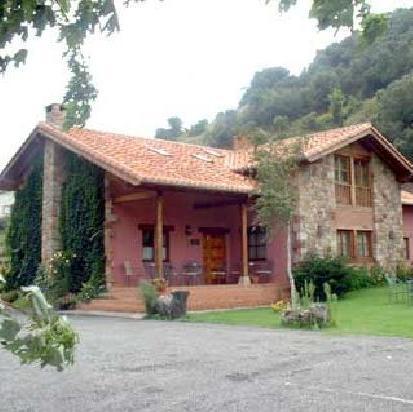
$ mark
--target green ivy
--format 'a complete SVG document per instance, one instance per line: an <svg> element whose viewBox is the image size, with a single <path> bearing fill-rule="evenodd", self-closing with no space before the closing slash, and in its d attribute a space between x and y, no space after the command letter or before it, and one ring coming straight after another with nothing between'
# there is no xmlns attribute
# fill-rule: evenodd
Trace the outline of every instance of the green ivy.
<svg viewBox="0 0 413 412"><path fill-rule="evenodd" d="M68 153L66 158L67 164L67 179L62 188L62 206L60 224L60 228L62 239L62 247L64 252L70 252L72 256L69 284L71 292L78 292L81 288L83 283L88 281L92 277L99 277L103 280L105 265L104 240L104 171L87 161L72 153Z"/></svg>
<svg viewBox="0 0 413 412"><path fill-rule="evenodd" d="M31 284L35 277L37 269L41 259L41 224L42 202L43 162L43 156L40 156L34 163L31 173L28 176L24 186L15 192L15 202L11 212L10 223L6 238L7 249L10 256L10 270L6 278L7 289L14 289Z"/></svg>

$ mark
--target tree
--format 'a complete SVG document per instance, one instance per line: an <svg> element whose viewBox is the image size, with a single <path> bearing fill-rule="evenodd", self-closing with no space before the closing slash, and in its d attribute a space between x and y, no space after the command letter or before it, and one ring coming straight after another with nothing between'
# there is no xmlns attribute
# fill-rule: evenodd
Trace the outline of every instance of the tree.
<svg viewBox="0 0 413 412"><path fill-rule="evenodd" d="M218 113L214 121L211 125L205 136L205 140L207 144L215 147L226 148L231 148L233 141L233 137L237 134L238 126L238 112L235 110L227 110L227 111Z"/></svg>
<svg viewBox="0 0 413 412"><path fill-rule="evenodd" d="M208 120L206 119L201 119L203 120L199 120L196 124L191 125L189 130L188 131L188 136L190 137L194 137L202 135L207 130L208 126Z"/></svg>
<svg viewBox="0 0 413 412"><path fill-rule="evenodd" d="M214 123L218 126L220 122L214 122L202 139L207 144L221 143L223 130L229 133L223 139L230 139L228 135L232 134L241 128L261 128L278 136L295 136L339 126L373 120L378 113L377 96L380 90L385 90L393 82L398 80L413 70L413 32L411 28L413 8L396 10L388 18L388 30L372 43L360 43L360 33L356 32L339 43L333 44L318 52L311 65L298 76L291 75L287 70L279 67L269 68L256 72L251 80L251 84L242 97L237 112L230 115L236 120L236 127L214 127ZM410 149L407 144L399 147L408 154Z"/></svg>
<svg viewBox="0 0 413 412"><path fill-rule="evenodd" d="M339 127L343 126L344 116L344 95L340 88L334 88L332 92L329 94L330 106L329 110L334 124Z"/></svg>
<svg viewBox="0 0 413 412"><path fill-rule="evenodd" d="M41 36L48 30L54 27L59 31L58 41L65 43L64 57L72 74L71 79L68 84L64 102L69 104L69 115L66 127L75 125L83 126L90 113L90 106L98 93L91 83L91 79L86 61L82 53L82 48L87 36L97 31L109 35L119 30L119 24L117 11L114 0L52 0L48 2L35 0L9 0L0 2L0 48L5 52L0 58L0 72L4 72L11 64L18 66L26 61L28 54L27 48L21 48L15 51L15 44L19 41L25 42L34 35ZM358 15L362 20L369 17L370 9L365 0L313 0L310 17L316 18L320 29L347 27L353 28L356 22L354 16ZM369 40L373 35L382 32L387 17L383 16L379 19L370 19L365 26ZM280 11L284 12L296 4L297 0L276 0ZM127 7L132 3L138 3L145 0L127 0L123 3ZM82 78L80 82L76 79L80 76ZM272 0L266 1L271 4Z"/></svg>
<svg viewBox="0 0 413 412"><path fill-rule="evenodd" d="M155 137L167 140L175 141L183 134L182 125L182 120L178 117L172 117L168 119L169 128L165 129L166 128L158 128L155 133Z"/></svg>
<svg viewBox="0 0 413 412"><path fill-rule="evenodd" d="M294 144L283 144L281 140L267 133L261 129L251 129L248 135L249 139L256 145L255 155L257 174L257 179L259 184L255 206L259 223L267 229L268 236L271 236L273 231L285 229L287 233L287 272L290 283L291 293L291 303L294 308L296 304L296 288L291 266L292 251L291 228L291 221L296 209L297 193L294 183L294 173L298 167L298 157L301 147L301 142Z"/></svg>
<svg viewBox="0 0 413 412"><path fill-rule="evenodd" d="M388 87L377 94L377 101L378 111L373 120L375 125L387 136L392 140L395 145L411 158L413 158L413 70L412 73L399 80L394 81Z"/></svg>

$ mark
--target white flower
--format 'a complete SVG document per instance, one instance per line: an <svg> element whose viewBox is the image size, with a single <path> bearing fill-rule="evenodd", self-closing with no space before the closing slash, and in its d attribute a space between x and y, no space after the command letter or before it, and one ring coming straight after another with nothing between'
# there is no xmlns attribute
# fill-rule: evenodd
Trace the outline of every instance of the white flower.
<svg viewBox="0 0 413 412"><path fill-rule="evenodd" d="M5 277L4 279L3 275L0 274L0 283L5 283Z"/></svg>

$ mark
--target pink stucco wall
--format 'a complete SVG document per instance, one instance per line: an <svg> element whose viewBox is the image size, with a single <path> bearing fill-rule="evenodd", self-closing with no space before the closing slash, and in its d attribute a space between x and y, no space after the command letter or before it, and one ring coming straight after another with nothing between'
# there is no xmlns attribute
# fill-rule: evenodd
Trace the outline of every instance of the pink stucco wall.
<svg viewBox="0 0 413 412"><path fill-rule="evenodd" d="M216 200L213 195L207 195L194 192L165 192L164 197L164 225L173 226L174 230L170 232L170 263L179 271L185 261L192 260L202 262L202 234L198 231L198 227L220 227L229 229L226 239L227 269L240 264L240 216L239 207L235 205L202 209L193 209L194 202L210 202ZM154 199L113 204L113 209L116 219L112 227L113 276L115 282L121 282L124 277L124 262L129 261L136 273L143 276L144 272L142 261L142 233L139 229L139 224L154 224L155 220ZM278 231L267 247L267 258L274 263L273 273L275 282L286 283L286 247L285 234ZM192 232L191 236L185 235L185 226L190 226ZM199 245L191 245L190 239L199 239ZM251 214L248 219L252 221Z"/></svg>
<svg viewBox="0 0 413 412"><path fill-rule="evenodd" d="M409 239L409 248L410 262L413 262L413 206L409 205L403 205L402 211L403 223L403 229L404 237L410 238Z"/></svg>

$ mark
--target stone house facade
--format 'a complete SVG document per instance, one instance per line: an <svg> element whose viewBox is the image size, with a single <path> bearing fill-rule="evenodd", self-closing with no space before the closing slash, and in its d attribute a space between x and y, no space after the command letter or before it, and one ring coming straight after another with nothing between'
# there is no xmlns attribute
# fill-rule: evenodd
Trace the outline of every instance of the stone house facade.
<svg viewBox="0 0 413 412"><path fill-rule="evenodd" d="M106 259L106 283L114 297L112 307L107 302L101 303L108 310L136 310L136 296L125 289L141 280L155 275L165 277L175 287L191 288L190 308L199 309L267 304L285 295L289 290L288 272L290 265L298 263L308 253L346 256L353 264L368 265L379 264L391 270L406 256L402 214L401 185L413 178L413 165L405 158L369 123L316 133L303 138L286 139L284 143L294 145L301 142L298 157L299 166L292 183L297 190L297 204L289 237L286 228L280 231L270 240L265 237L265 230L256 223L254 200L257 194L257 182L253 179L255 166L254 150L244 141L230 150L211 148L149 138L137 138L85 129L62 130L65 110L60 104L51 104L46 111L46 121L39 124L0 175L0 190L17 190L30 170L33 157L44 155L41 252L42 263L47 263L54 252L61 249L59 228L62 188L68 173L65 166L66 154L70 151L105 171L105 222L103 227ZM187 273L188 262L200 266L200 273ZM90 309L102 309L92 305Z"/></svg>
<svg viewBox="0 0 413 412"><path fill-rule="evenodd" d="M401 195L401 184L396 175L389 166L373 152L365 150L360 144L353 143L345 148L322 157L319 161L301 165L298 176L298 192L297 213L293 222L293 258L296 263L307 253L315 253L321 255L335 255L340 254L338 250L338 231L349 237L349 258L356 263L369 264L375 263L393 270L397 264L404 260L403 229ZM336 180L336 162L337 156L352 159L362 158L367 163L368 177L371 199L371 203L358 205L356 201L356 193L353 194L354 202L341 202L336 193L338 188ZM367 256L357 256L357 232L367 236ZM350 181L354 164L350 162L349 173ZM354 182L350 186L353 191Z"/></svg>

